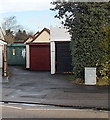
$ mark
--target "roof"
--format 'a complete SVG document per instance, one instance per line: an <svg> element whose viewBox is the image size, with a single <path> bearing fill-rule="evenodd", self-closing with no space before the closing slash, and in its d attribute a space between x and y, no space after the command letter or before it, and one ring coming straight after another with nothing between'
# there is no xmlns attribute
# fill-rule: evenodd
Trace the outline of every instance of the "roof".
<svg viewBox="0 0 110 120"><path fill-rule="evenodd" d="M3 44L7 44L7 42L1 39L0 40L0 44L5 45Z"/></svg>
<svg viewBox="0 0 110 120"><path fill-rule="evenodd" d="M2 39L0 39L0 40L1 41L8 43L4 40Z"/></svg>
<svg viewBox="0 0 110 120"><path fill-rule="evenodd" d="M1 28L0 26L0 39L4 40L4 36Z"/></svg>
<svg viewBox="0 0 110 120"><path fill-rule="evenodd" d="M14 41L14 43L24 43L24 40L17 40L19 41Z"/></svg>
<svg viewBox="0 0 110 120"><path fill-rule="evenodd" d="M23 42L26 43L26 41L30 38L32 38L33 41L34 37L35 36L29 35L28 38ZM30 40L30 42L31 42L31 41Z"/></svg>
<svg viewBox="0 0 110 120"><path fill-rule="evenodd" d="M37 36L39 33L39 31L35 33L34 36Z"/></svg>
<svg viewBox="0 0 110 120"><path fill-rule="evenodd" d="M33 46L37 46L42 45L40 46L45 45L46 45L46 46L51 44L47 43L26 43Z"/></svg>
<svg viewBox="0 0 110 120"><path fill-rule="evenodd" d="M39 32L37 36L30 42L32 42L37 38L45 31L50 34L50 30L48 28L44 28L41 32Z"/></svg>
<svg viewBox="0 0 110 120"><path fill-rule="evenodd" d="M48 28L44 28L41 32L36 32L33 36L31 35L27 36L29 37L23 42L27 44L31 43L38 37L45 31L50 34L50 30ZM33 39L31 41L26 43L26 40L27 42L29 38Z"/></svg>
<svg viewBox="0 0 110 120"><path fill-rule="evenodd" d="M8 44L8 46L13 47L18 47L22 46L23 47L24 46L25 48L26 45L22 43L14 43L12 44Z"/></svg>
<svg viewBox="0 0 110 120"><path fill-rule="evenodd" d="M52 41L71 41L71 36L66 28L62 27L51 27L50 30L51 34L50 32L51 40Z"/></svg>

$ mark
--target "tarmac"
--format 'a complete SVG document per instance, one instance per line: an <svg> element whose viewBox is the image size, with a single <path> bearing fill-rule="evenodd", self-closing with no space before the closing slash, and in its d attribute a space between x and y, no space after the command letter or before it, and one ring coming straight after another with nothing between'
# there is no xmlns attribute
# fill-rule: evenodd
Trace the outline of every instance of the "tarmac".
<svg viewBox="0 0 110 120"><path fill-rule="evenodd" d="M51 75L50 72L40 71L31 71L27 70L22 67L9 66L9 70L11 73L9 78L2 79L2 102L6 102L25 103L37 104L50 105L57 106L68 107L84 109L91 109L106 110L110 110L109 104L108 94L109 96L108 90L108 86L95 86L97 85L92 86L84 85L80 85L72 84L70 80L66 79L65 75L61 74L59 74Z"/></svg>

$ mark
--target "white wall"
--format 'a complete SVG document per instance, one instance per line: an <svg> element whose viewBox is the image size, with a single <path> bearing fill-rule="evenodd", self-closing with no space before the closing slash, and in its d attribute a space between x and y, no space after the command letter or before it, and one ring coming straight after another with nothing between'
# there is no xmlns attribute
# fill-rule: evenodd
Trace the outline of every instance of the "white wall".
<svg viewBox="0 0 110 120"><path fill-rule="evenodd" d="M50 48L51 54L51 74L55 74L55 42L53 40L50 44L50 46L51 50Z"/></svg>
<svg viewBox="0 0 110 120"><path fill-rule="evenodd" d="M26 67L27 69L30 68L30 50L29 45L26 45Z"/></svg>
<svg viewBox="0 0 110 120"><path fill-rule="evenodd" d="M33 43L37 43L41 42L39 43L44 42L42 43L46 42L49 43L50 41L50 35L47 31L43 31L33 42Z"/></svg>

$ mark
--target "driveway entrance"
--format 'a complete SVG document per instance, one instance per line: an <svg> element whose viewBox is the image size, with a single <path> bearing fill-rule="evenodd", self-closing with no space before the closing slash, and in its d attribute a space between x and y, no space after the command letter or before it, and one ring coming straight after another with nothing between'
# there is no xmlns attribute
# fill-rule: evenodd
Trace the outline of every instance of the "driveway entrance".
<svg viewBox="0 0 110 120"><path fill-rule="evenodd" d="M21 67L9 67L9 68L11 72L11 76L9 80L9 83L3 84L3 101L25 102L30 103L34 103L47 104L63 106L69 106L87 108L108 108L108 89L105 85L104 87L94 86L74 85L68 80L65 77L65 75L60 75L58 74L52 75L51 76L49 72L36 72L25 70Z"/></svg>

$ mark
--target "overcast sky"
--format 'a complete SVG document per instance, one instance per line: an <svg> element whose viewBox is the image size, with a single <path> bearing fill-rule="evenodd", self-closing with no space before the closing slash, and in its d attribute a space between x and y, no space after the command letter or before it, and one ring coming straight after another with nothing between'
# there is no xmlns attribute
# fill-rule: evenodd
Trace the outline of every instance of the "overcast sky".
<svg viewBox="0 0 110 120"><path fill-rule="evenodd" d="M19 11L23 11L38 10L47 10L50 6L50 2L53 0L0 0L0 12L3 12L1 13L6 12Z"/></svg>
<svg viewBox="0 0 110 120"><path fill-rule="evenodd" d="M60 25L60 21L59 20L54 18L55 12L50 11L50 8L53 6L49 3L53 0L0 0L0 22L3 22L3 18L6 18L12 16L16 16L18 24L21 24L26 29L29 31L31 31L35 32L39 29L42 29L44 27L56 26L57 25L59 26Z"/></svg>

